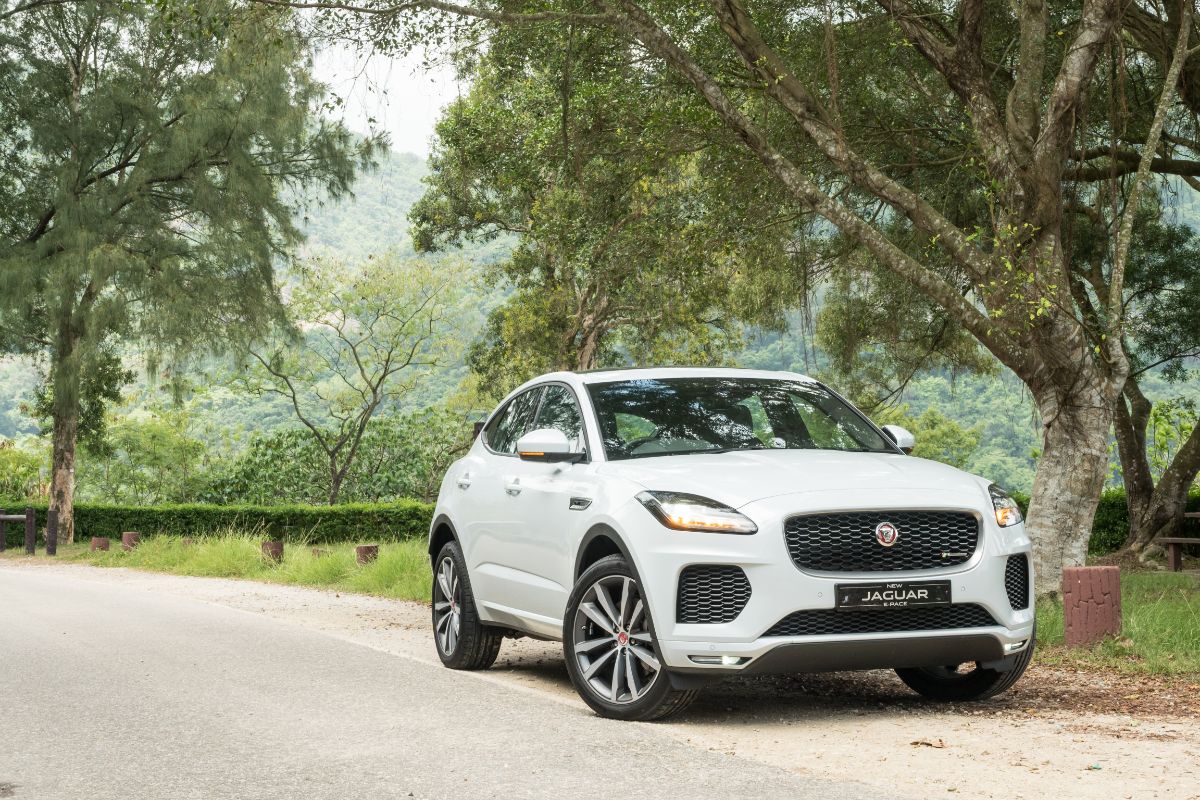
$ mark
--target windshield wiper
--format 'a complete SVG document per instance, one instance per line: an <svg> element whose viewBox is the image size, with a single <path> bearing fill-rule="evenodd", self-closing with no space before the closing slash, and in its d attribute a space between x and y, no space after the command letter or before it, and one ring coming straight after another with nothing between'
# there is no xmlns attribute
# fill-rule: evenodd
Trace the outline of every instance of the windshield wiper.
<svg viewBox="0 0 1200 800"><path fill-rule="evenodd" d="M695 451L691 452L706 454L717 454L738 451L742 451L772 449L764 444L760 443L756 445L742 445L721 447L710 449Z"/></svg>

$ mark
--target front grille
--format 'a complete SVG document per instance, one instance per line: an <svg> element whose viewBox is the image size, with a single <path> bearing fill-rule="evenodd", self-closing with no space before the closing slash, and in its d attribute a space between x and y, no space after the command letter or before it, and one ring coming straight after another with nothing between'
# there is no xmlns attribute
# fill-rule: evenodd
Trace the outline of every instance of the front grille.
<svg viewBox="0 0 1200 800"><path fill-rule="evenodd" d="M800 569L822 572L862 572L923 570L962 564L970 559L977 546L979 527L978 520L972 513L956 511L863 511L799 515L785 520L785 539L792 559ZM890 547L880 544L876 537L876 527L885 522L892 524L898 533L894 544Z"/></svg>
<svg viewBox="0 0 1200 800"><path fill-rule="evenodd" d="M987 627L998 624L987 610L975 603L945 606L854 610L818 609L793 612L771 627L764 636L797 636L905 632Z"/></svg>
<svg viewBox="0 0 1200 800"><path fill-rule="evenodd" d="M1014 610L1023 610L1029 608L1029 568L1028 559L1025 554L1011 555L1007 560L1004 579L1006 592L1011 606Z"/></svg>
<svg viewBox="0 0 1200 800"><path fill-rule="evenodd" d="M679 579L676 618L678 623L726 623L734 620L746 606L751 594L750 584L742 568L726 565L695 565L684 568Z"/></svg>

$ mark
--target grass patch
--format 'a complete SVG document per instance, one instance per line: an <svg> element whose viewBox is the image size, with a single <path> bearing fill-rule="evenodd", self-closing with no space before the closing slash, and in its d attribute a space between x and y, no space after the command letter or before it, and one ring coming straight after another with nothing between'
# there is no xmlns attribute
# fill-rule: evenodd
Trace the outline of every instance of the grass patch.
<svg viewBox="0 0 1200 800"><path fill-rule="evenodd" d="M1119 637L1106 639L1089 648L1068 648L1064 645L1062 601L1041 601L1037 608L1039 653L1036 660L1043 664L1077 667L1105 667L1128 673L1159 674L1200 673L1200 579L1193 575L1164 572L1121 572L1122 597L1122 632Z"/></svg>
<svg viewBox="0 0 1200 800"><path fill-rule="evenodd" d="M353 544L325 544L321 555L316 555L309 543L290 541L285 545L283 562L274 565L264 559L261 550L263 535L243 532L229 532L196 537L187 545L181 537L159 536L145 538L132 552L123 552L118 541L113 541L109 551L89 552L86 542L59 547L58 559L91 564L103 567L125 567L180 575L248 579L283 584L317 587L407 600L428 601L432 579L425 541L408 540L381 544L378 560L363 566L357 564ZM5 557L26 558L22 553L4 553Z"/></svg>

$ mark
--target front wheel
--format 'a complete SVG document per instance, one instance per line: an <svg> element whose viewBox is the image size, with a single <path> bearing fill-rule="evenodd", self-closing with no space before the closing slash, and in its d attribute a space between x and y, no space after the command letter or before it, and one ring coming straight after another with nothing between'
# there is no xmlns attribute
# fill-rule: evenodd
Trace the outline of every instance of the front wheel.
<svg viewBox="0 0 1200 800"><path fill-rule="evenodd" d="M977 663L932 667L896 669L897 674L903 682L916 692L929 699L945 702L966 702L988 699L1009 689L1019 680L1031 662L1035 646L1035 635L1031 635L1025 650L1015 657L1008 670L1004 671L983 667Z"/></svg>
<svg viewBox="0 0 1200 800"><path fill-rule="evenodd" d="M659 656L651 617L638 583L625 559L620 556L608 556L589 567L578 580L568 600L564 625L564 653L571 680L582 699L598 714L615 719L644 721L664 718L680 711L694 700L697 692L674 690Z"/></svg>
<svg viewBox="0 0 1200 800"><path fill-rule="evenodd" d="M479 619L463 556L458 543L451 541L442 548L434 562L434 576L432 592L432 623L438 655L445 666L453 669L470 670L486 669L494 663L498 655L503 636L482 624Z"/></svg>

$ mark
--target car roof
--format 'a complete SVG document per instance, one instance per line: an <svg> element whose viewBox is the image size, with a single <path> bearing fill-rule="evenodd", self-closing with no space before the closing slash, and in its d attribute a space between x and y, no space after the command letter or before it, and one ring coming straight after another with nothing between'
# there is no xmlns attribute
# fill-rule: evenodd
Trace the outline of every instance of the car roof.
<svg viewBox="0 0 1200 800"><path fill-rule="evenodd" d="M568 381L572 378L583 384L605 383L632 380L697 377L725 377L812 381L815 379L799 373L784 371L723 367L679 366L648 366L640 367L602 369L570 372L566 371L547 374L529 381L526 385L552 380Z"/></svg>

